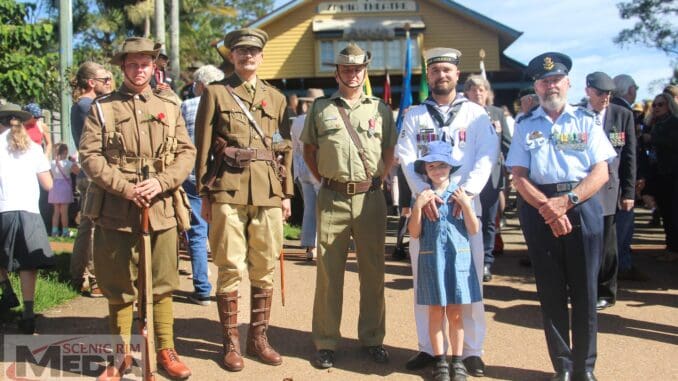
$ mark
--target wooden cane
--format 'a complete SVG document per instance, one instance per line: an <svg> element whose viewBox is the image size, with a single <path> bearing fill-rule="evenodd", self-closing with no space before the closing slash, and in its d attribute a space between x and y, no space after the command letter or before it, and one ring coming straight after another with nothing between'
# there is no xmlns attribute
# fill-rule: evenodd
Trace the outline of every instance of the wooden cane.
<svg viewBox="0 0 678 381"><path fill-rule="evenodd" d="M140 249L138 278L139 290L138 313L140 324L140 330L144 341L145 347L142 354L143 368L143 381L154 381L156 370L155 336L154 327L152 282L151 247L151 243L149 223L149 207L143 207L141 220L142 242ZM145 165L142 169L142 176L144 180L149 179L149 167Z"/></svg>

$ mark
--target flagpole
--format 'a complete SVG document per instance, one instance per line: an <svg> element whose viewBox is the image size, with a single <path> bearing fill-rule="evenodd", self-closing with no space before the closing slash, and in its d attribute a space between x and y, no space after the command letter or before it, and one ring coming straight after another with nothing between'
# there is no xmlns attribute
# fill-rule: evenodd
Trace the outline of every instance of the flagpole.
<svg viewBox="0 0 678 381"><path fill-rule="evenodd" d="M406 23L404 27L405 30L406 42L405 67L403 75L403 82L401 94L400 105L396 122L396 126L398 133L402 127L402 124L405 110L410 107L412 103L411 88L411 78L412 74L411 61L411 51L410 28L410 24Z"/></svg>
<svg viewBox="0 0 678 381"><path fill-rule="evenodd" d="M479 51L480 61L480 68L482 77L486 80L487 80L487 77L484 63L484 59L486 55L485 51L481 48Z"/></svg>

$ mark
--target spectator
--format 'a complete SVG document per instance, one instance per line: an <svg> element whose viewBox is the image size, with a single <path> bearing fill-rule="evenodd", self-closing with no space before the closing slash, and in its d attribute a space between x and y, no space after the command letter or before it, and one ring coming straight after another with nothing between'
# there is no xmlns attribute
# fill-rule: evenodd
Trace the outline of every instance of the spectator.
<svg viewBox="0 0 678 381"><path fill-rule="evenodd" d="M316 197L320 187L320 183L310 172L303 158L303 143L299 140L303 130L307 112L310 104L317 98L324 95L323 90L316 88L308 89L306 97L299 97L296 112L297 117L293 121L291 128L291 132L293 151L293 168L294 178L299 187L303 201L304 209L301 232L301 246L306 249L306 260L311 261L316 257Z"/></svg>
<svg viewBox="0 0 678 381"><path fill-rule="evenodd" d="M42 110L37 103L30 103L24 106L23 110L31 114L31 118L27 120L24 124L25 129L29 136L34 142L42 147L48 161L52 155L52 142L49 127L44 122L44 117L42 113Z"/></svg>
<svg viewBox="0 0 678 381"><path fill-rule="evenodd" d="M187 233L188 237L188 246L190 254L193 277L192 278L194 290L188 297L189 301L198 305L207 306L211 304L210 300L211 286L209 281L207 240L208 236L208 223L201 216L202 201L196 186L195 170L193 170L182 186L186 192L191 205L191 227ZM197 109L204 91L210 83L221 81L224 77L224 73L213 65L203 65L193 73L194 84L193 89L195 96L184 101L181 106L181 110L191 140L195 143L195 122Z"/></svg>
<svg viewBox="0 0 678 381"><path fill-rule="evenodd" d="M51 165L51 172L54 180L54 184L48 195L48 202L53 205L52 224L52 231L51 235L55 237L59 235L59 223L61 223L62 230L61 235L64 237L69 237L68 222L68 210L70 205L73 201L73 190L71 177L71 173L79 174L80 169L76 162L74 157L68 157L68 145L59 142L56 146L56 156Z"/></svg>
<svg viewBox="0 0 678 381"><path fill-rule="evenodd" d="M54 256L49 244L45 227L39 214L38 202L39 198L38 184L48 191L52 186L52 179L49 173L49 164L40 147L31 141L22 123L32 118L30 113L21 111L16 104L7 104L0 107L0 243L0 287L2 294L0 301L0 313L6 313L11 308L19 306L19 302L11 287L8 275L8 271L19 271L23 301L23 314L19 324L20 331L25 334L33 334L35 330L35 318L33 309L37 269L55 265Z"/></svg>
<svg viewBox="0 0 678 381"><path fill-rule="evenodd" d="M656 197L666 236L666 253L656 259L663 262L673 262L678 261L678 154L677 148L678 144L678 106L672 96L667 93L661 93L655 97L652 106L653 111L650 122L652 128L651 137L651 143L656 151L657 167L657 186Z"/></svg>

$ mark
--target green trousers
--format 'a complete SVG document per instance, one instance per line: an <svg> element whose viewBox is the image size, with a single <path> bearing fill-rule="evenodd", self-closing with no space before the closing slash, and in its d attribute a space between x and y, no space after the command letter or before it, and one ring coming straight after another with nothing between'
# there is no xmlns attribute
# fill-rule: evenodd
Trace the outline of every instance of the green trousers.
<svg viewBox="0 0 678 381"><path fill-rule="evenodd" d="M340 328L342 314L344 274L351 235L355 242L360 284L360 299L358 329L358 338L363 346L382 345L385 333L384 266L384 252L386 221L386 203L382 191L373 191L348 197L323 187L319 192L317 202L318 247L316 288L313 312L312 337L317 350L326 349L335 350L337 343L341 337Z"/></svg>

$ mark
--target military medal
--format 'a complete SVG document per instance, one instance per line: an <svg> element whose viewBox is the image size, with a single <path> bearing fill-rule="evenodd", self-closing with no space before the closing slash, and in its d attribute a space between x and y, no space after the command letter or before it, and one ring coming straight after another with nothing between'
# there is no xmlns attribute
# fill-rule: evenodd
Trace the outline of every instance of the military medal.
<svg viewBox="0 0 678 381"><path fill-rule="evenodd" d="M425 156L428 143L432 141L438 140L437 134L434 129L426 126L425 123L420 124L418 132L416 136L417 142L417 146L419 153L419 157Z"/></svg>
<svg viewBox="0 0 678 381"><path fill-rule="evenodd" d="M465 147L466 141L466 129L460 129L458 133L459 139L459 148L463 149Z"/></svg>
<svg viewBox="0 0 678 381"><path fill-rule="evenodd" d="M276 130L274 134L272 136L272 143L274 144L281 143L283 140L283 138L279 131L280 130Z"/></svg>
<svg viewBox="0 0 678 381"><path fill-rule="evenodd" d="M376 126L376 122L373 118L368 121L368 134L370 137L374 137L375 133Z"/></svg>
<svg viewBox="0 0 678 381"><path fill-rule="evenodd" d="M553 133L552 139L557 149L561 150L570 149L578 151L583 151L586 147L587 139L588 137L586 132L578 133L574 132L572 133Z"/></svg>
<svg viewBox="0 0 678 381"><path fill-rule="evenodd" d="M609 135L609 139L612 145L616 148L621 147L625 145L625 132L611 132Z"/></svg>

